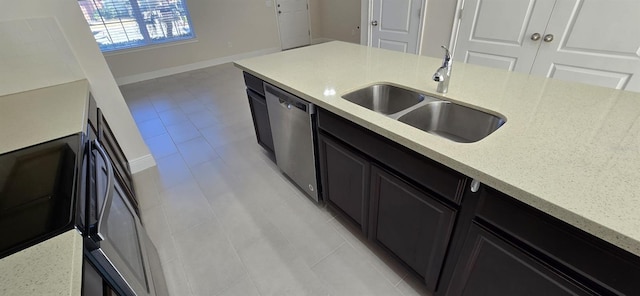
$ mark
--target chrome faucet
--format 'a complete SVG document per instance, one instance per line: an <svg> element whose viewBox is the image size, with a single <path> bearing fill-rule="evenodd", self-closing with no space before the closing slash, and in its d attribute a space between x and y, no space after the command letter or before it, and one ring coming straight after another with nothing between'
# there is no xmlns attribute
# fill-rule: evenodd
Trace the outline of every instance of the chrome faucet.
<svg viewBox="0 0 640 296"><path fill-rule="evenodd" d="M445 50L445 54L442 66L434 73L433 78L434 81L438 82L437 91L439 93L448 93L448 87L450 76L451 76L452 60L450 52L445 46L440 46Z"/></svg>

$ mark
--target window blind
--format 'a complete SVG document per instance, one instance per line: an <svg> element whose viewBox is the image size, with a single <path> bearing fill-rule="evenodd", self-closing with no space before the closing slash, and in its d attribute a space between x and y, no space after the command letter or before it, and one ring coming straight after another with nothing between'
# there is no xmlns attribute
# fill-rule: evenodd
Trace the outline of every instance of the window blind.
<svg viewBox="0 0 640 296"><path fill-rule="evenodd" d="M107 52L150 45L194 38L191 22L185 0L79 0L78 3L101 50Z"/></svg>

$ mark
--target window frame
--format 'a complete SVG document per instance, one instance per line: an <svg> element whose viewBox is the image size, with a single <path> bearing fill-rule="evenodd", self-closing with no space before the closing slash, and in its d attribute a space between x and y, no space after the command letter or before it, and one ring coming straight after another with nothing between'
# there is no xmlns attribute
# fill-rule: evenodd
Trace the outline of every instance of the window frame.
<svg viewBox="0 0 640 296"><path fill-rule="evenodd" d="M101 52L104 54L110 55L132 51L136 51L181 44L186 43L197 42L197 37L193 27L193 23L187 3L187 0L179 0L184 9L181 13L180 17L184 17L189 29L189 35L166 37L166 33L162 27L162 20L159 24L163 32L164 38L156 39L150 35L145 19L143 15L144 9L141 9L139 0L123 0L123 2L128 2L131 8L132 19L136 23L137 29L142 38L138 40L130 40L126 42L119 42L124 45L118 46L113 46L120 43L113 42L107 26L108 22L104 17L95 3L96 0L77 0L79 6L82 7L81 2L88 2L92 3L95 9L95 13L99 13L99 25L104 27L109 39L111 43L103 45L94 35L94 38ZM84 9L81 9L89 27L92 26ZM168 4L169 0L160 0ZM118 16L119 21L122 25L122 19Z"/></svg>

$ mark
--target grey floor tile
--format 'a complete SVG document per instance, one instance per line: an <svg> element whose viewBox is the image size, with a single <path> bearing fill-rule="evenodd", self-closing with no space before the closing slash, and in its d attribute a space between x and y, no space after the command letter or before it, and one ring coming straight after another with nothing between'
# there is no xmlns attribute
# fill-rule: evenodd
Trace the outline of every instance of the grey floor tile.
<svg viewBox="0 0 640 296"><path fill-rule="evenodd" d="M185 121L180 123L168 126L166 128L174 142L174 143L178 144L201 136L200 132L193 125L190 121Z"/></svg>
<svg viewBox="0 0 640 296"><path fill-rule="evenodd" d="M193 178L189 169L183 160L181 155L178 152L169 156L162 158L156 160L158 176L157 184L159 191L162 191L182 183Z"/></svg>
<svg viewBox="0 0 640 296"><path fill-rule="evenodd" d="M285 241L279 243L265 239L261 239L238 250L238 252L260 294L264 296L277 295L328 295L329 293L321 282L301 258L297 257L291 246Z"/></svg>
<svg viewBox="0 0 640 296"><path fill-rule="evenodd" d="M165 126L169 126L181 123L189 120L189 119L179 108L177 109L172 109L160 112L158 114L160 118Z"/></svg>
<svg viewBox="0 0 640 296"><path fill-rule="evenodd" d="M198 183L205 197L210 198L214 198L220 194L232 191L235 188L245 186L242 178L230 172L225 163L219 158L217 158L212 160L201 163L195 166L191 167L192 174Z"/></svg>
<svg viewBox="0 0 640 296"><path fill-rule="evenodd" d="M196 128L201 129L213 126L219 125L219 123L214 114L209 111L205 109L206 110L201 110L197 112L191 113L188 116L189 119L193 124Z"/></svg>
<svg viewBox="0 0 640 296"><path fill-rule="evenodd" d="M157 117L142 122L138 122L137 125L140 132L144 139L148 139L149 138L167 133L164 125L160 119L156 116Z"/></svg>
<svg viewBox="0 0 640 296"><path fill-rule="evenodd" d="M182 261L187 279L194 295L215 295L222 292L246 275L243 265L234 249L231 245L222 229L213 218L203 223L174 235L177 250Z"/></svg>
<svg viewBox="0 0 640 296"><path fill-rule="evenodd" d="M179 109L179 104L169 96L165 94L161 94L151 98L150 99L156 112L160 113L171 110Z"/></svg>
<svg viewBox="0 0 640 296"><path fill-rule="evenodd" d="M190 95L191 99L185 101L181 101L179 104L182 111L186 114L196 113L205 109L204 105L198 100L194 98Z"/></svg>
<svg viewBox="0 0 640 296"><path fill-rule="evenodd" d="M362 233L360 228L357 227L350 222L342 218L338 215L335 220L331 222L341 236L360 254L373 265L373 267L377 270L394 286L399 284L403 278L407 276L409 273L403 265L393 258L378 246L367 240L366 236Z"/></svg>
<svg viewBox="0 0 640 296"><path fill-rule="evenodd" d="M162 158L169 156L178 152L176 147L172 139L169 134L164 134L145 139L145 141L156 161Z"/></svg>
<svg viewBox="0 0 640 296"><path fill-rule="evenodd" d="M159 206L144 210L142 216L144 224L144 228L156 247L161 258L161 262L177 259L177 255L172 235L170 233L168 223L162 206L158 205Z"/></svg>
<svg viewBox="0 0 640 296"><path fill-rule="evenodd" d="M207 201L201 192L195 180L190 180L165 190L161 193L162 199L162 206L166 215L169 227L172 233L176 233L202 223L213 218L213 213Z"/></svg>
<svg viewBox="0 0 640 296"><path fill-rule="evenodd" d="M198 137L176 145L181 154L186 164L190 167L195 166L204 162L219 158L218 154L211 147L205 139L201 137Z"/></svg>
<svg viewBox="0 0 640 296"><path fill-rule="evenodd" d="M251 137L255 137L255 132L251 126L252 125L251 121L242 121L242 122L229 126L225 127L215 126L207 128L201 129L200 131L210 144L214 148L220 147L225 145L247 139Z"/></svg>
<svg viewBox="0 0 640 296"><path fill-rule="evenodd" d="M246 276L222 292L217 296L260 296L255 286L251 280L250 277Z"/></svg>
<svg viewBox="0 0 640 296"><path fill-rule="evenodd" d="M326 219L300 206L312 203L307 200L293 200L267 213L270 220L283 234L291 243L296 251L308 266L313 266L346 242L330 224Z"/></svg>
<svg viewBox="0 0 640 296"><path fill-rule="evenodd" d="M319 278L321 278L331 291L331 295L346 295L350 296L359 295L382 295L386 296L397 295L401 295L400 291L393 286L366 260L355 251L350 245L345 243L333 253L312 268Z"/></svg>
<svg viewBox="0 0 640 296"><path fill-rule="evenodd" d="M189 296L193 295L191 292L182 264L181 260L177 259L166 261L162 262L167 287L170 295L181 296Z"/></svg>

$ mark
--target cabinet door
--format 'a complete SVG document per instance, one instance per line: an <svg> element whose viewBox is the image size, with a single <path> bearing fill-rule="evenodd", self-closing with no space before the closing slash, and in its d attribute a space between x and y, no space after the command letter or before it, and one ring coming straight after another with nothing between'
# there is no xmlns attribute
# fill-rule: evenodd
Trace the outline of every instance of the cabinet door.
<svg viewBox="0 0 640 296"><path fill-rule="evenodd" d="M365 158L357 154L342 144L332 140L320 133L319 140L319 149L320 167L322 179L323 197L327 203L340 209L356 223L360 226L365 234L367 230L368 207L369 195L370 164Z"/></svg>
<svg viewBox="0 0 640 296"><path fill-rule="evenodd" d="M448 286L445 295L463 295L467 296L478 295L493 295L497 296L504 295L534 296L543 295L592 295L569 280L563 277L528 255L523 251L513 246L474 222L471 227L454 271L452 279Z"/></svg>
<svg viewBox="0 0 640 296"><path fill-rule="evenodd" d="M247 93L248 97L253 121L258 143L264 148L272 153L274 152L274 148L271 129L267 108L266 101L264 97L253 91L247 88Z"/></svg>
<svg viewBox="0 0 640 296"><path fill-rule="evenodd" d="M544 35L554 36L553 40L541 42L539 50L531 74L543 75L549 77L607 87L640 92L640 33L640 0L611 1L558 0L552 14Z"/></svg>
<svg viewBox="0 0 640 296"><path fill-rule="evenodd" d="M543 34L546 27L556 1L542 0L512 0L508 1L500 0L466 0L464 6L454 56L456 60L460 60L469 63L526 73L530 73L542 38L533 41L531 37L534 33Z"/></svg>
<svg viewBox="0 0 640 296"><path fill-rule="evenodd" d="M438 279L454 223L456 211L438 201L428 194L417 189L404 181L374 165L371 169L371 224L369 232L370 238L388 249L420 275L424 277L428 289L434 290Z"/></svg>

